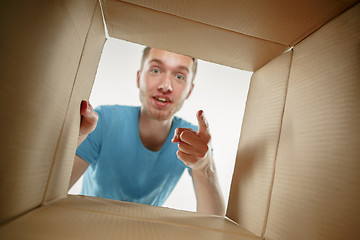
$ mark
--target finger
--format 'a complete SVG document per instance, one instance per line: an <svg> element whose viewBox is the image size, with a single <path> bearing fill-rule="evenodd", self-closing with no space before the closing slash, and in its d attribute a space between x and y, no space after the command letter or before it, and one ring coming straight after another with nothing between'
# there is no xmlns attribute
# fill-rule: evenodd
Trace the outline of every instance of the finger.
<svg viewBox="0 0 360 240"><path fill-rule="evenodd" d="M176 153L179 159L184 162L185 165L189 166L189 167L197 162L197 160L193 157L190 155L179 150L178 149L177 153Z"/></svg>
<svg viewBox="0 0 360 240"><path fill-rule="evenodd" d="M175 143L178 142L182 141L183 140L182 137L184 132L190 132L194 135L196 135L196 133L193 129L189 128L178 128L176 129L175 130L174 135L172 140L171 141Z"/></svg>
<svg viewBox="0 0 360 240"><path fill-rule="evenodd" d="M180 142L181 141L180 138L180 134L186 129L184 128L176 128L174 134L174 135L171 141L174 143Z"/></svg>
<svg viewBox="0 0 360 240"><path fill-rule="evenodd" d="M81 105L81 114L84 115L85 115L92 112L93 111L94 111L92 106L88 101L84 100L82 100Z"/></svg>
<svg viewBox="0 0 360 240"><path fill-rule="evenodd" d="M205 158L208 153L209 148L208 144L202 143L201 142L196 145L187 144L186 142L182 142L182 141L178 143L178 146L179 150L185 153L190 155L194 158L197 159L201 159Z"/></svg>
<svg viewBox="0 0 360 240"><path fill-rule="evenodd" d="M97 122L98 120L98 115L94 110L90 103L84 100L81 103L81 108L80 113L81 111L82 119L83 119L87 122L91 124L93 124Z"/></svg>
<svg viewBox="0 0 360 240"><path fill-rule="evenodd" d="M190 128L186 128L188 129L185 129L181 132L180 137L179 135L181 141L185 142L191 145L193 145L200 141L199 137L197 136L197 132L194 130Z"/></svg>
<svg viewBox="0 0 360 240"><path fill-rule="evenodd" d="M179 150L185 153L189 154L194 155L194 154L196 151L196 150L193 146L188 144L185 142L180 141L178 144L178 146Z"/></svg>
<svg viewBox="0 0 360 240"><path fill-rule="evenodd" d="M197 113L198 129L197 135L206 139L210 139L209 126L207 121L204 115L204 114L203 110L199 110Z"/></svg>
<svg viewBox="0 0 360 240"><path fill-rule="evenodd" d="M83 100L82 99L80 110L81 115L84 115L86 112L88 104L87 101Z"/></svg>

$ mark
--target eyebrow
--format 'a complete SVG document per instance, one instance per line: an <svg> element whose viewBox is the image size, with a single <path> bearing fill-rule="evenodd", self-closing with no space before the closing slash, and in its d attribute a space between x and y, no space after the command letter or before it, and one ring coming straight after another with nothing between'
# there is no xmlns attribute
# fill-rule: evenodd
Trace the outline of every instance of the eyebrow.
<svg viewBox="0 0 360 240"><path fill-rule="evenodd" d="M161 65L166 65L163 63L164 62L158 59L151 59L153 60L149 61L149 63L153 63L153 62L157 63ZM187 71L188 73L190 72L188 68L185 66L181 65L177 67L178 69Z"/></svg>

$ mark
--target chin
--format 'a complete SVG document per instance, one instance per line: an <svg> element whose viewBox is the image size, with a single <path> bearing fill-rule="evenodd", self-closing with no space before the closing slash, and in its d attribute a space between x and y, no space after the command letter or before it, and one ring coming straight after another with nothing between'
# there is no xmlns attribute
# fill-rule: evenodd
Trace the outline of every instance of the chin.
<svg viewBox="0 0 360 240"><path fill-rule="evenodd" d="M176 112L180 109L179 106L175 105L168 107L170 108L164 109L159 109L151 105L151 103L149 104L143 105L145 111L150 118L156 120L160 121L164 121L172 119ZM181 105L180 106L181 108Z"/></svg>

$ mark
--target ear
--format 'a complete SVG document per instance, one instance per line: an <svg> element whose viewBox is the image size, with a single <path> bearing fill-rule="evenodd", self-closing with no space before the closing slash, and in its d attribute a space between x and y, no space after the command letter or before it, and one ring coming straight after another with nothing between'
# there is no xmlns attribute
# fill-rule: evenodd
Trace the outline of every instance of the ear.
<svg viewBox="0 0 360 240"><path fill-rule="evenodd" d="M140 75L141 73L139 69L137 72L137 87L140 88Z"/></svg>
<svg viewBox="0 0 360 240"><path fill-rule="evenodd" d="M189 98L191 94L194 87L194 83L191 83L191 86L188 94L186 98L187 100Z"/></svg>

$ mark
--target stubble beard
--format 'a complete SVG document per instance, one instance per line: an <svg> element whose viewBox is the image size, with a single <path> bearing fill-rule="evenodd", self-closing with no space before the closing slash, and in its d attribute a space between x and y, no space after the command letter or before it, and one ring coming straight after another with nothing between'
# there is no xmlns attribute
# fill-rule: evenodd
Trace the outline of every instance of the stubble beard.
<svg viewBox="0 0 360 240"><path fill-rule="evenodd" d="M184 102L184 101L178 105L176 106L172 106L172 108L164 111L156 109L150 106L150 107L148 106L152 104L151 101L146 98L146 94L141 91L140 92L140 100L142 104L142 107L145 111L148 116L152 119L160 121L165 121L171 119L175 114L177 112L180 110Z"/></svg>

